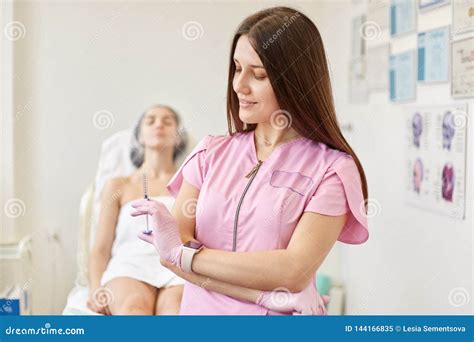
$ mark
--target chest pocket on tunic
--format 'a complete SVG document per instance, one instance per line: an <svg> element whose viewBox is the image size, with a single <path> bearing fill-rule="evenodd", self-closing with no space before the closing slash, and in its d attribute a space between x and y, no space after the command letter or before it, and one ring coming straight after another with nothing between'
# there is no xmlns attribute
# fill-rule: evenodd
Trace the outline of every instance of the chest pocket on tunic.
<svg viewBox="0 0 474 342"><path fill-rule="evenodd" d="M273 191L275 200L278 199L279 209L280 213L279 222L280 231L279 236L279 248L285 248L303 212L307 200L311 194L315 182L312 178L298 172L289 172L281 170L274 170L271 176L269 184Z"/></svg>
<svg viewBox="0 0 474 342"><path fill-rule="evenodd" d="M270 183L271 187L280 188L285 188L303 197L307 195L311 189L314 183L313 179L307 176L303 175L298 172L290 172L278 170L274 170L271 176Z"/></svg>

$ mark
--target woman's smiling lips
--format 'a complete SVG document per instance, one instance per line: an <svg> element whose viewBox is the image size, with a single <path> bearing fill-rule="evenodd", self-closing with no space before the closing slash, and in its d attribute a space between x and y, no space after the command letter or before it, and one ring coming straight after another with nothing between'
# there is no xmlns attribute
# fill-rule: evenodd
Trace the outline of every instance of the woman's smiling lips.
<svg viewBox="0 0 474 342"><path fill-rule="evenodd" d="M245 100L240 99L239 102L240 107L243 108L248 108L252 106L257 103L258 102L256 102Z"/></svg>

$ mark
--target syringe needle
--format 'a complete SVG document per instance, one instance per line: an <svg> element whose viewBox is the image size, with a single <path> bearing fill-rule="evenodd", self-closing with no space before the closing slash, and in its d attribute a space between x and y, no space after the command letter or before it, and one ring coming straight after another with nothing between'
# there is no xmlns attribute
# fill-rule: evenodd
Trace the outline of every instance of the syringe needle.
<svg viewBox="0 0 474 342"><path fill-rule="evenodd" d="M146 169L143 174L143 186L144 198L149 201L147 185L147 178ZM146 214L146 231L143 233L147 234L151 234L152 232L149 227L149 223L148 214Z"/></svg>

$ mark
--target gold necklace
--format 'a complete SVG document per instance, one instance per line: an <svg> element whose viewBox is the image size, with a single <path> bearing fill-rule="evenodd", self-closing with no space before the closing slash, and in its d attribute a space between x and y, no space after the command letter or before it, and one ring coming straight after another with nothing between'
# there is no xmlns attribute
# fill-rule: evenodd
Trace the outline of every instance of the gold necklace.
<svg viewBox="0 0 474 342"><path fill-rule="evenodd" d="M269 147L267 146L271 146L274 144L271 142L264 136L263 137L259 136L259 138L263 140L263 145ZM292 138L299 136L299 135L296 131L296 134L295 134L286 140L285 142L292 140Z"/></svg>

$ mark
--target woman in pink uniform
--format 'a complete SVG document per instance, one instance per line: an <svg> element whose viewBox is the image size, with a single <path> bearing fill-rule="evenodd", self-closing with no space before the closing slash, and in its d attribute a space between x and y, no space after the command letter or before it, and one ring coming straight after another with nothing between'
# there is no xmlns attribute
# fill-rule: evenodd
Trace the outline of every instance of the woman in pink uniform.
<svg viewBox="0 0 474 342"><path fill-rule="evenodd" d="M229 134L224 136L206 136L189 155L166 187L176 199L172 214L159 202L139 200L134 203L134 216L148 214L153 216L154 234L138 236L155 245L165 266L186 280L180 311L183 315L220 315L325 314L324 305L314 285L315 273L337 240L350 244L361 244L368 239L366 210L367 184L362 166L356 155L344 138L337 123L325 53L321 37L314 23L303 14L291 8L277 7L261 11L245 19L238 29L233 40L230 58L227 113Z"/></svg>

